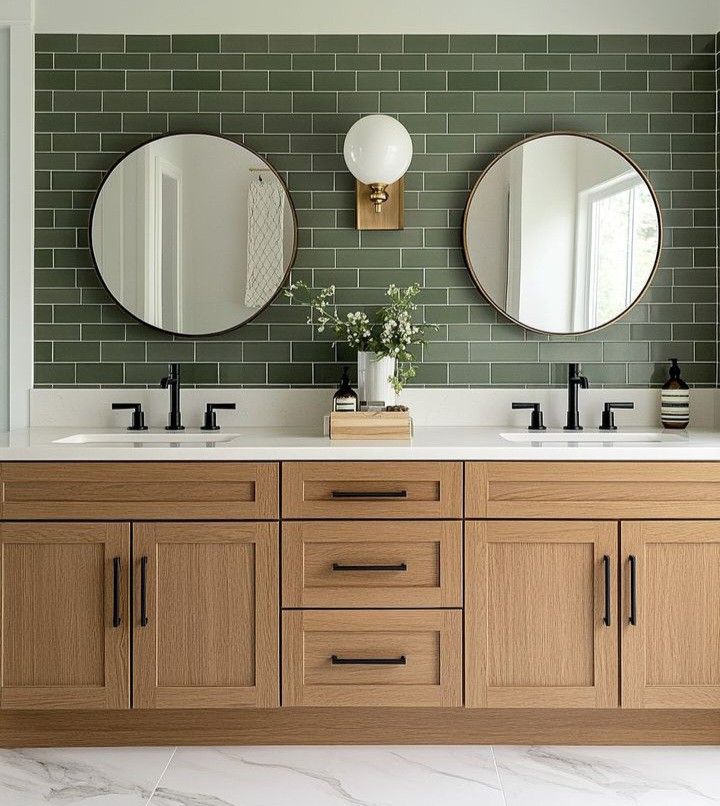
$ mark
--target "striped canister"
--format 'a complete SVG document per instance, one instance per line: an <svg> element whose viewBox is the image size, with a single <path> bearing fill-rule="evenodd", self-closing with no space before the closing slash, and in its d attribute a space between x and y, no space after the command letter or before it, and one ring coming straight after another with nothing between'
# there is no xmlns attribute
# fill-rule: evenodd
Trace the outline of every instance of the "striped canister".
<svg viewBox="0 0 720 806"><path fill-rule="evenodd" d="M677 359L670 359L671 365L669 373L670 377L663 386L661 392L661 420L664 427L670 429L685 429L689 423L690 415L690 390L687 383L681 377L681 373Z"/></svg>

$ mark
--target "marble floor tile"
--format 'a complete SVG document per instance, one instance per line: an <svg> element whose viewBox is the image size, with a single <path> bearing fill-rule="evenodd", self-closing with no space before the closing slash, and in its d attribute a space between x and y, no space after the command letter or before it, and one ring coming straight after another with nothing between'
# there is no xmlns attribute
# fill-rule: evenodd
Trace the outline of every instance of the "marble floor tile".
<svg viewBox="0 0 720 806"><path fill-rule="evenodd" d="M490 747L406 747L285 747L179 748L151 799L151 806L312 806L455 806L504 806Z"/></svg>
<svg viewBox="0 0 720 806"><path fill-rule="evenodd" d="M631 803L650 806L706 806L720 803L720 747L501 747L494 748L498 771L508 806L626 806Z"/></svg>
<svg viewBox="0 0 720 806"><path fill-rule="evenodd" d="M174 752L174 748L73 748L69 749L40 749L0 750L0 805L5 806L47 806L52 803L61 806L145 806Z"/></svg>

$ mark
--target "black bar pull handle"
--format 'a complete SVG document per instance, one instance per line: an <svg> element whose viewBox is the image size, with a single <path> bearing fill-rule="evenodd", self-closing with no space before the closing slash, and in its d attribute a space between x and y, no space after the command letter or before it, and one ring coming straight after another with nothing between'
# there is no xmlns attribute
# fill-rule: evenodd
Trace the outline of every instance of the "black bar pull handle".
<svg viewBox="0 0 720 806"><path fill-rule="evenodd" d="M333 490L330 496L335 499L386 498L396 498L403 499L407 498L408 494L407 490L385 491L355 491Z"/></svg>
<svg viewBox="0 0 720 806"><path fill-rule="evenodd" d="M112 625L115 629L121 625L120 604L121 565L121 557L113 557L113 610Z"/></svg>
<svg viewBox="0 0 720 806"><path fill-rule="evenodd" d="M140 616L140 624L144 627L148 625L149 621L147 614L147 572L148 558L147 556L143 556L140 561Z"/></svg>
<svg viewBox="0 0 720 806"><path fill-rule="evenodd" d="M331 663L334 665L407 665L406 656L403 655L396 658L342 658L336 655L331 655Z"/></svg>
<svg viewBox="0 0 720 806"><path fill-rule="evenodd" d="M402 572L407 571L407 564L403 562L396 564L380 564L358 565L333 563L332 568L333 571L357 571L361 572L365 571L394 572Z"/></svg>
<svg viewBox="0 0 720 806"><path fill-rule="evenodd" d="M605 613L603 618L603 622L607 627L611 626L611 561L608 555L603 555L604 575L604 585L605 607Z"/></svg>
<svg viewBox="0 0 720 806"><path fill-rule="evenodd" d="M637 558L633 555L628 556L630 571L630 606L629 623L635 627L637 624Z"/></svg>

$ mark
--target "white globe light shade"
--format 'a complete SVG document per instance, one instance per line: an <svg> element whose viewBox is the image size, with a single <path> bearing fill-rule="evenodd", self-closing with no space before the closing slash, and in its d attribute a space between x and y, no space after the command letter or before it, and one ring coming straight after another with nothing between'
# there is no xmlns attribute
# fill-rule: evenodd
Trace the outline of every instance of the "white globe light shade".
<svg viewBox="0 0 720 806"><path fill-rule="evenodd" d="M361 182L368 185L377 183L391 184L397 181L406 173L412 158L412 141L405 127L396 119L386 115L369 115L360 119L349 129L344 142L344 158L350 172Z"/></svg>

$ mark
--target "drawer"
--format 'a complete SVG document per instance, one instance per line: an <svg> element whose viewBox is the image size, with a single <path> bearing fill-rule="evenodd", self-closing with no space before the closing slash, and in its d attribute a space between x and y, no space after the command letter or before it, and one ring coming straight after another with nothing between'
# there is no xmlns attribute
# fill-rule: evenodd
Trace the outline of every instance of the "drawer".
<svg viewBox="0 0 720 806"><path fill-rule="evenodd" d="M462 464L455 462L349 462L283 462L283 517L291 518L462 518Z"/></svg>
<svg viewBox="0 0 720 806"><path fill-rule="evenodd" d="M298 611L283 612L283 706L434 706L453 707L462 705L462 655L461 610Z"/></svg>
<svg viewBox="0 0 720 806"><path fill-rule="evenodd" d="M678 518L720 518L720 462L470 462L465 467L465 510L467 518L523 518L608 519L657 518L666 515Z"/></svg>
<svg viewBox="0 0 720 806"><path fill-rule="evenodd" d="M462 607L462 528L460 522L432 521L394 522L390 521L352 522L312 522L284 522L282 536L282 594L284 607Z"/></svg>
<svg viewBox="0 0 720 806"><path fill-rule="evenodd" d="M79 518L84 520L130 519L273 519L278 517L278 465L273 463L213 462L18 462L3 463L0 472L2 487L2 518L9 519Z"/></svg>

